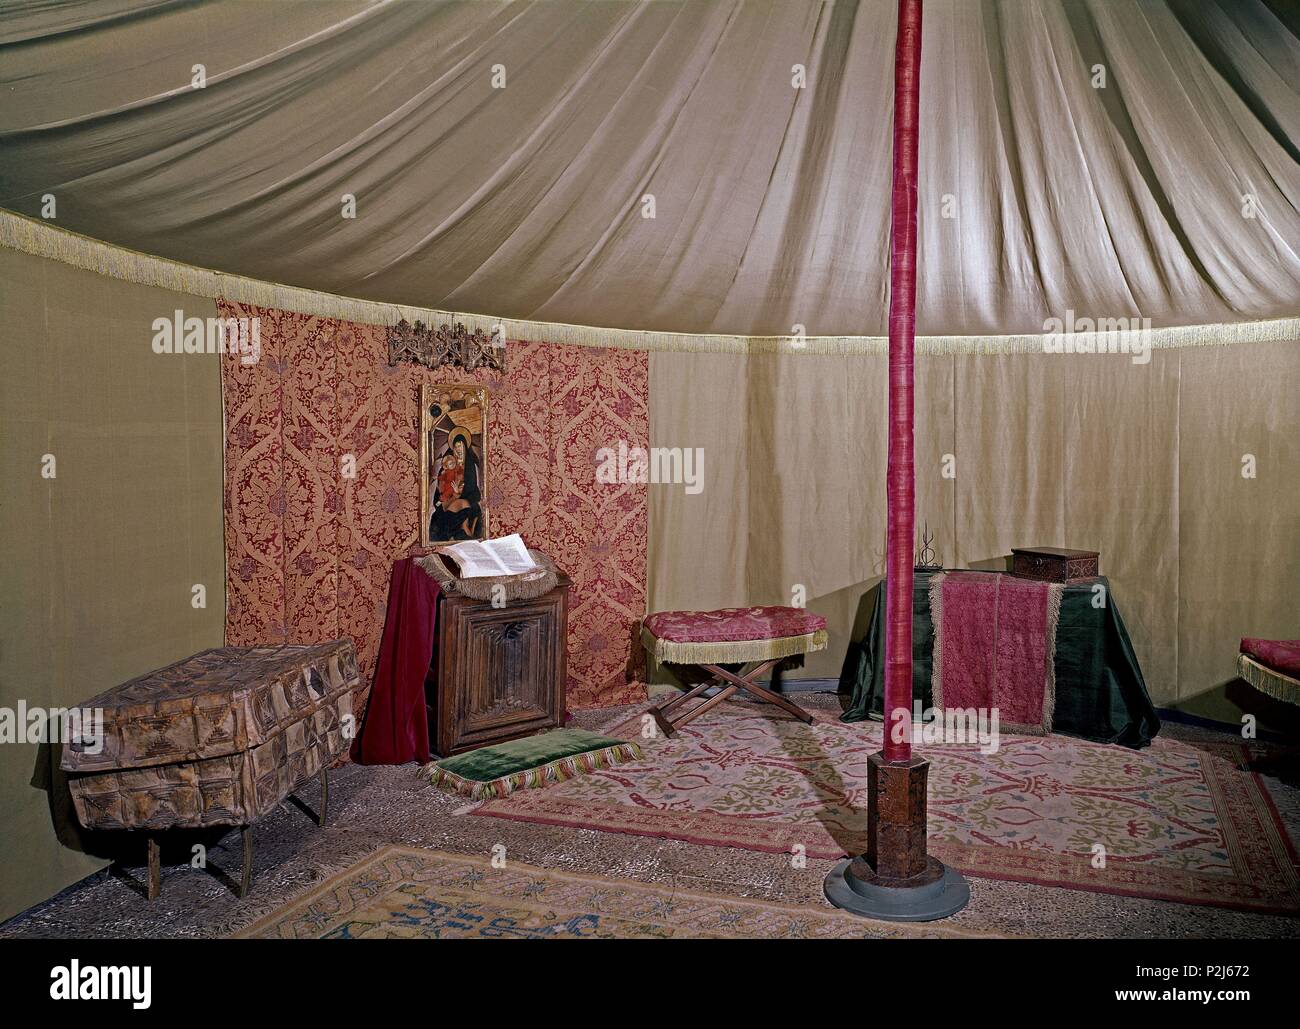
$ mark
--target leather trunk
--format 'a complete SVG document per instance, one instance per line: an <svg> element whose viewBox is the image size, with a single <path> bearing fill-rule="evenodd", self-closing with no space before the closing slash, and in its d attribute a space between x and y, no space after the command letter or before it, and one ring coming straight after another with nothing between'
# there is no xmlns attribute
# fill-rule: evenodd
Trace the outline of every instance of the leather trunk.
<svg viewBox="0 0 1300 1029"><path fill-rule="evenodd" d="M353 696L360 687L355 651L349 639L320 644L210 649L104 692L79 706L85 711L103 711L97 749L90 740L72 740L65 746L61 766L67 771L77 816L86 829L159 828L251 824L346 752L350 743Z"/></svg>

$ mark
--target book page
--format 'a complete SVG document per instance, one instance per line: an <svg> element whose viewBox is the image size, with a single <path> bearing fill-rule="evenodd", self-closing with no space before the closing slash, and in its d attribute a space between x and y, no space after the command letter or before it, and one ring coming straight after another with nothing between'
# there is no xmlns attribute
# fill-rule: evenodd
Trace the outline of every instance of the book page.
<svg viewBox="0 0 1300 1029"><path fill-rule="evenodd" d="M538 567L529 554L520 534L513 534L508 536L486 541L468 541L440 548L442 552L453 558L460 567L460 578L471 578L522 574L533 570Z"/></svg>

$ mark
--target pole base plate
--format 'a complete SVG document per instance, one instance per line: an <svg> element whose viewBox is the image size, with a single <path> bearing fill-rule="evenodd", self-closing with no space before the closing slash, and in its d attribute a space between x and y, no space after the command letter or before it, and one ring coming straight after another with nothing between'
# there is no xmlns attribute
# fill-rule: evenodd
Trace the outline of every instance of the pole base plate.
<svg viewBox="0 0 1300 1029"><path fill-rule="evenodd" d="M928 859L941 867L942 875L922 885L885 886L866 881L848 872L852 859L845 858L834 867L824 880L824 892L828 901L836 907L861 916L890 921L931 921L947 917L967 906L970 896L969 885L961 874L933 858Z"/></svg>

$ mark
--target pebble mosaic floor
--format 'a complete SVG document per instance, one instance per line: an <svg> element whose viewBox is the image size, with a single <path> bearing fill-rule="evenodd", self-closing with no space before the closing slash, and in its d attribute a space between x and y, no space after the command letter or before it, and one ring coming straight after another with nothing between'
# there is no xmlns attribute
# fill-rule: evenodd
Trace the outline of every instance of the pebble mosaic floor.
<svg viewBox="0 0 1300 1029"><path fill-rule="evenodd" d="M434 788L416 778L416 767L362 767L349 765L331 774L329 825L319 829L301 810L288 803L254 827L254 882L249 896L241 902L230 889L240 870L239 833L230 833L209 850L207 869L191 868L188 849L164 856L162 897L150 904L143 896L143 843L138 865L100 872L0 926L0 938L74 937L95 938L201 938L233 935L333 874L390 844L482 855L501 843L509 856L536 866L672 886L687 890L825 907L821 883L832 861L809 859L805 868L793 868L788 856L480 817L466 817L466 799ZM1125 937L1300 938L1300 918L1264 915L973 878L971 904L948 923L968 932L1035 937ZM1266 783L1294 840L1300 839L1300 786L1269 778ZM578 713L575 725L598 730L618 723L634 707ZM800 695L799 701L814 707L838 703L832 695ZM1164 731L1192 737L1203 731L1170 725ZM314 787L307 788L304 800L314 802Z"/></svg>

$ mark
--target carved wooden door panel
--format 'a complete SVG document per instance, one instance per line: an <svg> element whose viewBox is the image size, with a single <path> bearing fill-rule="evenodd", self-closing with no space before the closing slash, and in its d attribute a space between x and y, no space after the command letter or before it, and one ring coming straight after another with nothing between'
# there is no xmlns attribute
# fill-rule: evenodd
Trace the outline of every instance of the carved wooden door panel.
<svg viewBox="0 0 1300 1029"><path fill-rule="evenodd" d="M445 756L564 724L566 588L560 587L540 598L512 602L504 608L494 608L488 603L455 596L445 599L440 610L437 751Z"/></svg>

